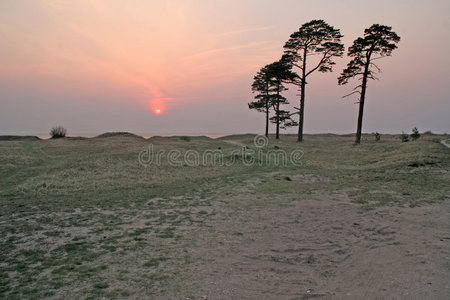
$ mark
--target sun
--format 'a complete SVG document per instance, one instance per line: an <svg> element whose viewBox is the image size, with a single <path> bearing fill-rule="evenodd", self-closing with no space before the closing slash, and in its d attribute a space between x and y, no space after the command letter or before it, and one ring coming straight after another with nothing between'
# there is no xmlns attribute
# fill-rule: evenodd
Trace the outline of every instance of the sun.
<svg viewBox="0 0 450 300"><path fill-rule="evenodd" d="M161 99L153 99L149 101L148 102L148 107L150 111L151 112L156 115L162 115L166 112L166 108L165 105Z"/></svg>

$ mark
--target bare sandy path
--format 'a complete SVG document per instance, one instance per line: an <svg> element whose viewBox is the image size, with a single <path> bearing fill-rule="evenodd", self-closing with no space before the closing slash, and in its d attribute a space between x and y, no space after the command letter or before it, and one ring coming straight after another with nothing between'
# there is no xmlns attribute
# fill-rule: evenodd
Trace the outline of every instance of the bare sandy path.
<svg viewBox="0 0 450 300"><path fill-rule="evenodd" d="M247 146L241 142L232 140L222 140L223 142L238 146L243 147Z"/></svg>
<svg viewBox="0 0 450 300"><path fill-rule="evenodd" d="M209 229L201 233L190 251L193 256L199 258L200 262L195 268L191 287L196 295L209 299L307 299L311 298L326 299L450 299L450 201L414 208L386 207L368 210L349 202L346 195L324 195L317 194L308 200L295 202L292 206L266 205L249 208L248 201L264 201L250 196L227 200L234 203L233 209L226 205L216 208L218 213L209 225Z"/></svg>

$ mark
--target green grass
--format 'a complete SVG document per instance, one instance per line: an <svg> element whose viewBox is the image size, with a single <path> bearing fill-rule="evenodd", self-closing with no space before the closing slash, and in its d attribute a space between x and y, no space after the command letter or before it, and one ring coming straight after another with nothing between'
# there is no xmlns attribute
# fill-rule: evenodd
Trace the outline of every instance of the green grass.
<svg viewBox="0 0 450 300"><path fill-rule="evenodd" d="M383 135L380 142L375 142L371 136L366 136L362 145L353 146L353 136L320 135L306 136L304 143L297 143L294 136L282 136L278 142L271 137L269 145L260 149L253 144L254 135L231 136L215 139L204 137L155 137L147 140L130 134L110 133L92 139L66 138L53 140L23 139L19 138L0 140L0 298L114 298L162 295L166 291L183 291L183 282L193 261L184 249L195 246L195 234L215 215L220 204L241 209L263 207L269 203L284 205L307 198L316 193L345 194L354 202L367 207L386 205L415 206L448 199L450 187L450 150L439 144L443 136L425 135L417 141L402 143L398 136ZM304 153L300 164L279 165L262 161L256 154L248 153L244 159L235 152L242 149L242 145L265 154L272 152L275 145L288 153L299 149ZM166 161L169 150L179 150L182 156L192 150L202 152L215 150L223 153L224 161L210 160L204 164L192 165L180 159L178 165L171 165ZM138 154L152 143L154 152L163 151L160 165L143 166L138 160ZM227 201L244 196L256 200L251 202ZM241 230L232 232L235 237L243 237ZM249 166L244 163L252 158L256 164Z"/></svg>

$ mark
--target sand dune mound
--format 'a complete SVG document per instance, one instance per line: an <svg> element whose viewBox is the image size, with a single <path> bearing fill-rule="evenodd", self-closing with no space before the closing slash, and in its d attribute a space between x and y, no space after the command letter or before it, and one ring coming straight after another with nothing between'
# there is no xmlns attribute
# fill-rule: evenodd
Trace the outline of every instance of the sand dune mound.
<svg viewBox="0 0 450 300"><path fill-rule="evenodd" d="M144 138L135 134L127 132L107 132L94 137L97 138L106 138L123 137L129 137L133 138L144 139Z"/></svg>
<svg viewBox="0 0 450 300"><path fill-rule="evenodd" d="M153 136L147 139L150 141L183 141L187 142L196 141L208 141L213 140L209 137L205 136L165 136L167 137L161 136Z"/></svg>
<svg viewBox="0 0 450 300"><path fill-rule="evenodd" d="M40 140L40 138L36 136L28 136L10 135L0 135L0 141L31 141Z"/></svg>

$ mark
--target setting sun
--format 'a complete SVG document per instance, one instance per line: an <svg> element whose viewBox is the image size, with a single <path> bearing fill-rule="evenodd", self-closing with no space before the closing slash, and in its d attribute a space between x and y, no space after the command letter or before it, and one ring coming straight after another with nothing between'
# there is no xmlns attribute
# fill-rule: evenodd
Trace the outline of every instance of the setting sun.
<svg viewBox="0 0 450 300"><path fill-rule="evenodd" d="M162 103L161 99L153 99L148 102L148 107L151 112L157 115L162 115L165 111L165 107L164 103Z"/></svg>

